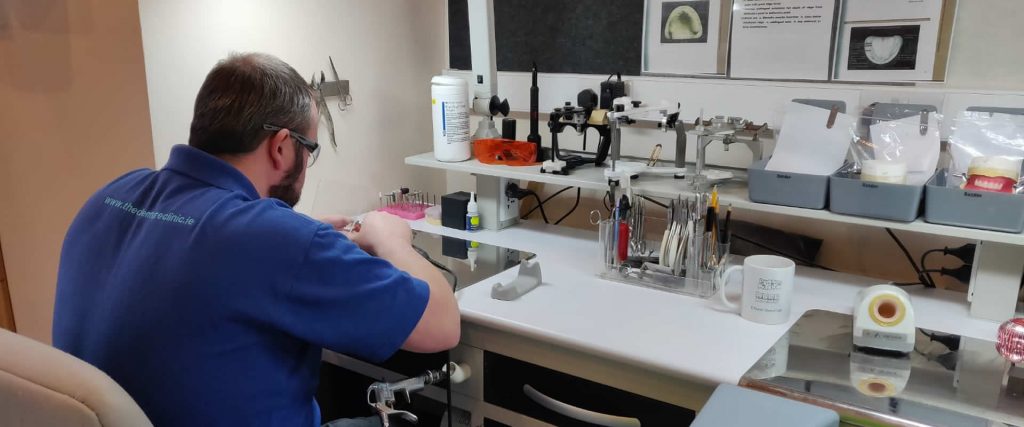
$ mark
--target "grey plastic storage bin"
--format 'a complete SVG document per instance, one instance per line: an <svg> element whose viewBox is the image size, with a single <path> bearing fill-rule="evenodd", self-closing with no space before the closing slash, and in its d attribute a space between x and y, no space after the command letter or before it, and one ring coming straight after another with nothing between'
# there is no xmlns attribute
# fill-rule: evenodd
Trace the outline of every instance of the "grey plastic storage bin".
<svg viewBox="0 0 1024 427"><path fill-rule="evenodd" d="M921 202L924 191L924 185L916 185L870 182L861 181L859 174L850 173L845 168L829 177L829 210L836 213L872 218L907 222L911 222L919 218Z"/></svg>
<svg viewBox="0 0 1024 427"><path fill-rule="evenodd" d="M979 191L969 191L954 187L947 187L948 171L944 169L937 172L926 185L924 220L931 223L1014 233L1024 232L1024 195Z"/></svg>
<svg viewBox="0 0 1024 427"><path fill-rule="evenodd" d="M828 199L829 176L824 176L772 171L765 170L768 160L761 160L753 163L748 170L749 199L753 202L813 209L825 209Z"/></svg>

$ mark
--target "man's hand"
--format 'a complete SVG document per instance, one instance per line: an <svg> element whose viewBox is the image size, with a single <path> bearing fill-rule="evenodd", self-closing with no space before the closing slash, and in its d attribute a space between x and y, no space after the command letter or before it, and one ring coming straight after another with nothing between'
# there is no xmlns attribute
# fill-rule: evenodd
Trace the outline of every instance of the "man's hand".
<svg viewBox="0 0 1024 427"><path fill-rule="evenodd" d="M349 238L365 251L373 255L380 256L392 249L410 249L412 240L412 232L407 222L396 216L380 212L370 212L363 217L359 231L347 234Z"/></svg>
<svg viewBox="0 0 1024 427"><path fill-rule="evenodd" d="M347 226L354 222L353 218L347 216L337 215L330 215L328 216L321 217L317 219L322 222L332 226L335 230L339 231L343 231Z"/></svg>
<svg viewBox="0 0 1024 427"><path fill-rule="evenodd" d="M395 267L427 283L430 293L426 308L413 331L401 347L408 351L423 353L434 353L452 348L457 345L460 339L460 313L451 286L439 270L412 248L412 232L407 222L396 216L380 212L370 212L364 216L359 227L350 232L346 232L348 238L369 254L379 257L389 262Z"/></svg>

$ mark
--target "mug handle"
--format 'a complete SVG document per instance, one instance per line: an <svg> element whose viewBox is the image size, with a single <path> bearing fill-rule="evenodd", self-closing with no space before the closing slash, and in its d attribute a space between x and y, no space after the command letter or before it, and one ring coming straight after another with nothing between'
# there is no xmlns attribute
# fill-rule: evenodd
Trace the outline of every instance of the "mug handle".
<svg viewBox="0 0 1024 427"><path fill-rule="evenodd" d="M739 311L740 308L738 304L731 302L726 295L726 289L729 277L736 271L741 270L744 266L740 265L729 266L721 276L721 286L719 292L721 302L727 307L735 311Z"/></svg>

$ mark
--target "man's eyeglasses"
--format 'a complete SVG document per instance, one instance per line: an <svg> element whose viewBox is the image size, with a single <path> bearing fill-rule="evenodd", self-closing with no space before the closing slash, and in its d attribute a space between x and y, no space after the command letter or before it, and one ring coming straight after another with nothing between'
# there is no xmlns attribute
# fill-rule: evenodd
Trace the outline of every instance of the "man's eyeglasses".
<svg viewBox="0 0 1024 427"><path fill-rule="evenodd" d="M291 137L310 152L310 155L307 161L307 167L311 167L315 162L319 155L320 151L320 146L317 142L312 140L305 136L290 129L284 128L274 125L264 123L263 128L269 131L275 132L283 130L288 130Z"/></svg>

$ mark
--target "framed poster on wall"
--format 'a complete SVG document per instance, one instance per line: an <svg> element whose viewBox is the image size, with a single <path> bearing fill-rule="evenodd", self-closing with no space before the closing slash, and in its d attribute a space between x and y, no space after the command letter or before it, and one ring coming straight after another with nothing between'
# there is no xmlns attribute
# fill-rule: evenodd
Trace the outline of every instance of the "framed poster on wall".
<svg viewBox="0 0 1024 427"><path fill-rule="evenodd" d="M951 17L955 3L942 0L845 0L836 49L835 79L853 81L920 81L939 80L943 78L948 49L948 38L951 31L951 19L944 19L947 11ZM947 42L943 50L944 35Z"/></svg>
<svg viewBox="0 0 1024 427"><path fill-rule="evenodd" d="M689 0L685 1L665 0L645 0L642 69L643 73L689 75L698 74L724 74L724 52L728 49L727 35L723 35L723 30L728 28L728 13L723 13L723 7L728 8L732 1L726 0L724 6L722 0Z"/></svg>

